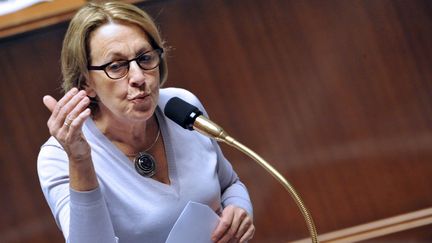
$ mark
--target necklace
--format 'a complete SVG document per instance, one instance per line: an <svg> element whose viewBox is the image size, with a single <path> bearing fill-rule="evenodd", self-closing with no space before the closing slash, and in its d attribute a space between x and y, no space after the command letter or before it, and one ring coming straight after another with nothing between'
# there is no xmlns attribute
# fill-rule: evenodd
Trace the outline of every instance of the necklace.
<svg viewBox="0 0 432 243"><path fill-rule="evenodd" d="M135 155L134 162L135 168L138 173L142 176L146 177L150 177L150 178L154 176L156 172L156 161L152 155L146 152L150 150L151 150L158 140L160 135L160 129L158 126L158 132L156 137L154 141L150 146L150 147L143 151L138 153L139 154Z"/></svg>

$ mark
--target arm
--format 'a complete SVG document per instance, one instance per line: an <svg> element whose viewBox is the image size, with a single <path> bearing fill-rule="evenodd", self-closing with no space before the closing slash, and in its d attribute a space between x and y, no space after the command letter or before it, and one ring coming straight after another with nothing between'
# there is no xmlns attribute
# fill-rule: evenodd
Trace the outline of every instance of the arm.
<svg viewBox="0 0 432 243"><path fill-rule="evenodd" d="M58 223L62 230L67 242L115 242L114 232L106 205L99 187L91 156L91 150L82 133L83 122L90 116L90 111L87 107L90 102L85 92L73 88L58 102L50 96L45 96L43 102L52 113L47 123L51 135L57 140L58 144L43 146L38 158L38 172L44 194Z"/></svg>
<svg viewBox="0 0 432 243"><path fill-rule="evenodd" d="M213 241L218 243L229 242L246 242L253 237L255 230L253 222L253 213L252 206L246 187L240 180L230 164L223 155L216 141L212 141L218 154L218 174L222 192L222 198L221 198L223 209L220 222L214 232L212 238Z"/></svg>
<svg viewBox="0 0 432 243"><path fill-rule="evenodd" d="M86 95L85 91L79 91L75 88L73 88L61 99L58 102L50 96L45 96L43 101L46 106L52 113L47 123L51 135L54 136L64 149L69 159L69 168L70 184L71 188L80 191L85 191L95 189L98 185L96 176L91 159L91 150L82 133L82 126L84 122L90 115L90 109L87 107L90 101Z"/></svg>
<svg viewBox="0 0 432 243"><path fill-rule="evenodd" d="M219 243L232 242L246 242L253 237L255 230L253 222L253 211L251 201L245 185L242 183L233 169L230 163L223 154L217 142L212 139L212 143L217 155L217 172L221 189L221 200L223 208L220 221L212 236L212 240ZM204 115L208 117L207 113L201 103L196 98L196 103L200 110L204 112Z"/></svg>
<svg viewBox="0 0 432 243"><path fill-rule="evenodd" d="M211 140L216 153L218 162L217 171L219 181L221 188L221 199L223 210L220 222L214 232L212 238L214 242L246 242L252 238L255 230L252 217L252 205L246 188L240 180L230 164L223 155L217 142L213 140ZM178 96L197 107L207 116L206 111L197 97L187 90L176 88L168 88L169 95L161 96L163 107L169 99L174 96Z"/></svg>
<svg viewBox="0 0 432 243"><path fill-rule="evenodd" d="M216 140L211 139L212 144L217 155L217 171L219 182L220 182L222 198L221 199L223 208L229 205L234 205L242 208L247 211L248 214L252 216L253 211L251 201L249 195L245 186L239 179L237 175L233 169L231 164L225 157L222 152ZM204 116L208 117L208 114L199 100L196 96L188 91L184 90L177 89L178 95L195 106L204 113Z"/></svg>
<svg viewBox="0 0 432 243"><path fill-rule="evenodd" d="M212 144L213 143L218 155L218 171L217 171L219 179L221 185L222 195L221 199L223 207L227 207L229 205L234 205L242 208L247 211L248 214L252 216L253 214L253 210L250 198L246 187L240 180L229 161L225 158L219 146L215 140L212 140Z"/></svg>

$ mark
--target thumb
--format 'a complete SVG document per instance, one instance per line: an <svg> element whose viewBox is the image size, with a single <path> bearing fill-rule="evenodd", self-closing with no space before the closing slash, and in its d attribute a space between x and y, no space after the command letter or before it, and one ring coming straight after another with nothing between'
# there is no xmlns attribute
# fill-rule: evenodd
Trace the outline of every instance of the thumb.
<svg viewBox="0 0 432 243"><path fill-rule="evenodd" d="M47 95L43 97L43 102L46 107L52 112L53 112L54 108L57 103L57 102L52 96L48 95Z"/></svg>

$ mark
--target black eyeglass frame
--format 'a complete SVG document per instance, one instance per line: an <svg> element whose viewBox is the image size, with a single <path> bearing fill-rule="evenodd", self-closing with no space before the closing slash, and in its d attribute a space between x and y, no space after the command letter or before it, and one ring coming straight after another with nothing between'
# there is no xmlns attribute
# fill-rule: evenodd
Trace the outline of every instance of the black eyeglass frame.
<svg viewBox="0 0 432 243"><path fill-rule="evenodd" d="M124 60L124 62L127 62L127 71L123 76L116 78L112 78L108 73L106 69L107 67L117 61L113 61L99 66L92 66L90 65L86 68L89 70L103 70L105 73L110 79L114 79L114 80L123 78L129 73L130 65L131 62L136 61L137 65L143 70L148 70L146 71L152 70L159 66L163 58L163 56L164 50L161 48L157 48L143 53L132 59L128 60ZM149 68L143 68L137 60L142 57L142 56L155 51L156 51L158 55L159 59L157 64L153 67L148 69Z"/></svg>

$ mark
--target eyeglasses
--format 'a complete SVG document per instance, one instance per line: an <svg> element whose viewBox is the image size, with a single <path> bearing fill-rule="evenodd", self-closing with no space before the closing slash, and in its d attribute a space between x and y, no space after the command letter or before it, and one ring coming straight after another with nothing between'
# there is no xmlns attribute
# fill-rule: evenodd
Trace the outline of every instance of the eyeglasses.
<svg viewBox="0 0 432 243"><path fill-rule="evenodd" d="M163 49L154 49L154 50L143 53L133 59L129 60L123 60L110 62L106 64L99 66L88 66L88 70L103 70L109 78L114 79L119 79L124 77L128 74L130 67L130 62L135 61L140 68L144 70L150 70L154 69L159 66L162 58Z"/></svg>

